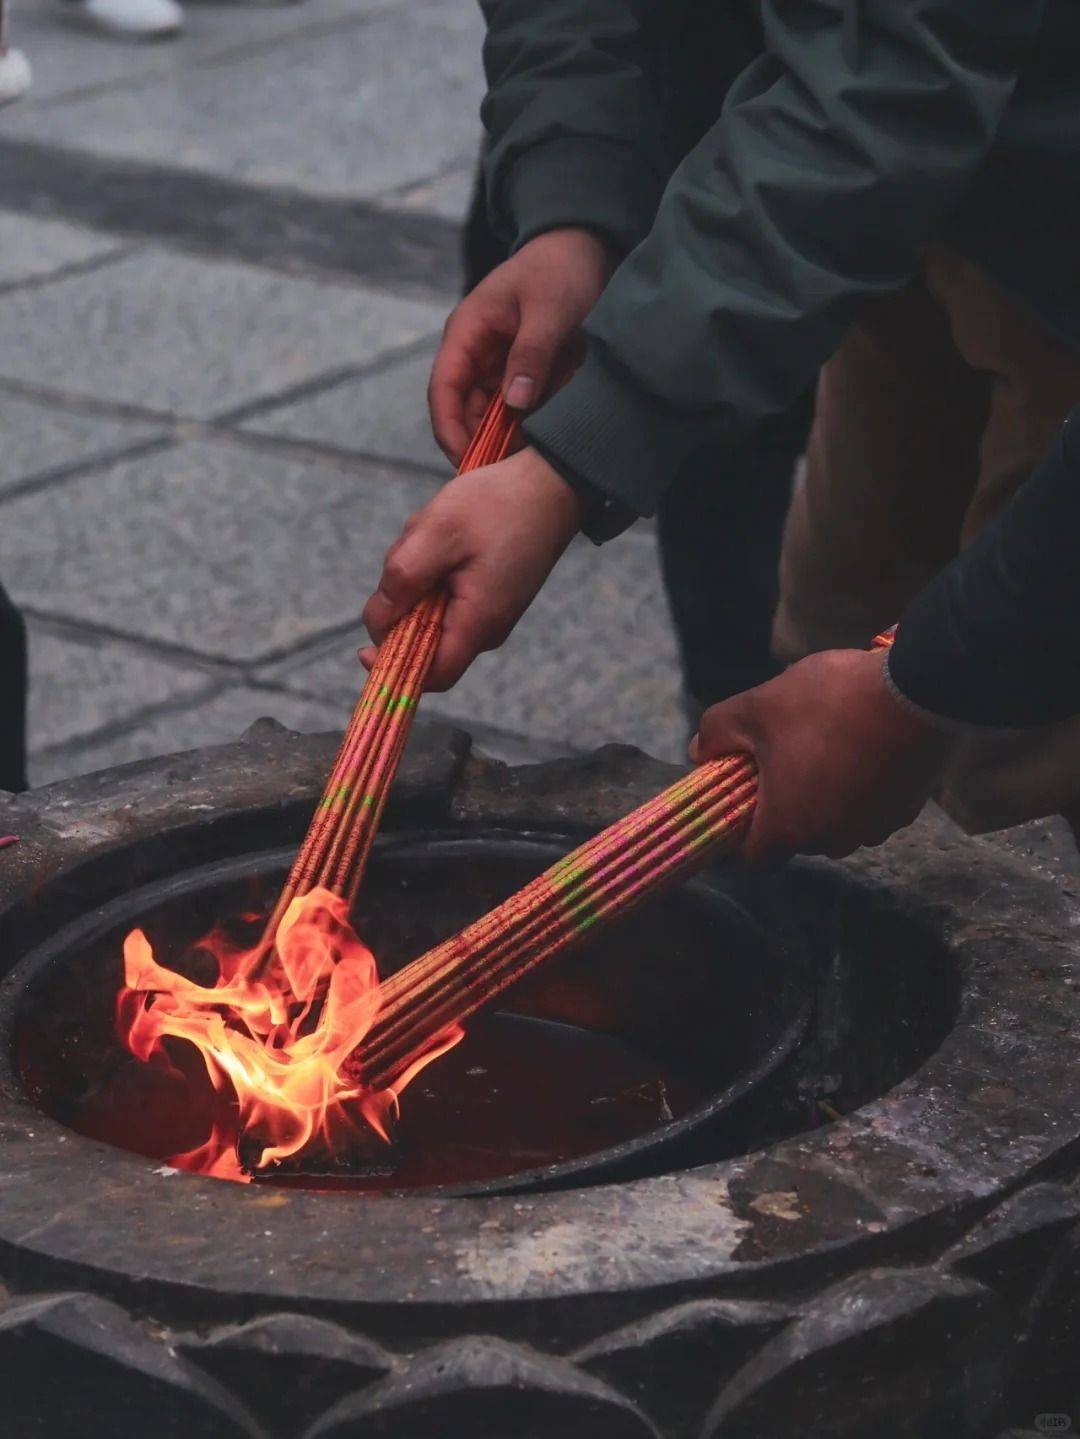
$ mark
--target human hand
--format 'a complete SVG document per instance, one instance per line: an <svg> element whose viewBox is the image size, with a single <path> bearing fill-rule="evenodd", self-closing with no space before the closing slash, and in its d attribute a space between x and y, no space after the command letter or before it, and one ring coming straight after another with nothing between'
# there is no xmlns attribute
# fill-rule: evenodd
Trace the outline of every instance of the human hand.
<svg viewBox="0 0 1080 1439"><path fill-rule="evenodd" d="M757 805L740 854L750 862L779 860L797 852L841 857L864 845L875 845L914 820L941 777L951 745L950 737L899 704L885 685L881 653L836 649L810 656L771 681L708 709L690 749L693 761L700 762L736 752L751 752L759 769Z"/></svg>
<svg viewBox="0 0 1080 1439"><path fill-rule="evenodd" d="M454 477L406 523L403 534L388 551L378 588L368 601L362 618L376 644L361 650L360 659L370 669L378 646L395 621L435 588L445 585L450 595L437 652L425 688L442 691L454 685L478 654L503 644L580 525L583 507L576 493L535 449L527 448L501 462Z"/></svg>
<svg viewBox="0 0 1080 1439"><path fill-rule="evenodd" d="M502 387L504 399L513 410L528 411L541 402L550 388L566 375L579 358L581 324L599 298L616 264L609 246L590 230L566 228L547 232L530 241L483 280L451 313L431 374L428 397L434 436L449 459L457 465L493 394Z"/></svg>

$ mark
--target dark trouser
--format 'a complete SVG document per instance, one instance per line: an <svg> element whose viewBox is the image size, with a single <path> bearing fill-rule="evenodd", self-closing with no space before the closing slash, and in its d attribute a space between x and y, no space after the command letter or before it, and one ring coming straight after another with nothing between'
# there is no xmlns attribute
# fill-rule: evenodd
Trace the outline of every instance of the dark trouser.
<svg viewBox="0 0 1080 1439"><path fill-rule="evenodd" d="M929 246L921 273L908 287L862 308L822 371L806 464L789 513L780 569L780 602L774 627L773 648L785 662L836 646L858 648L904 610L918 591L1007 507L1057 440L1068 414L1080 403L1080 349L1066 344L973 262L941 245ZM1074 822L1080 812L1080 716L1059 723L1006 730L973 730L957 738L937 798L947 813L970 832L987 832L1061 812Z"/></svg>
<svg viewBox="0 0 1080 1439"><path fill-rule="evenodd" d="M809 395L788 412L764 422L735 449L714 458L706 456L680 474L664 496L657 515L662 572L679 641L688 707L694 712L769 679L781 671L770 652L772 619L777 603L780 548L796 464L803 451L812 415L812 400Z"/></svg>
<svg viewBox="0 0 1080 1439"><path fill-rule="evenodd" d="M12 603L4 590L0 586L0 789L17 792L26 788L26 738L27 652L25 624L20 613Z"/></svg>
<svg viewBox="0 0 1080 1439"><path fill-rule="evenodd" d="M677 478L660 506L658 524L662 570L680 646L688 705L695 711L767 679L780 671L770 655L770 631L776 602L780 547L795 465L802 452L811 420L812 403L809 395L789 412L766 422L734 450L711 461L706 457ZM481 185L478 181L464 232L464 272L468 291L508 255L507 249L490 229Z"/></svg>

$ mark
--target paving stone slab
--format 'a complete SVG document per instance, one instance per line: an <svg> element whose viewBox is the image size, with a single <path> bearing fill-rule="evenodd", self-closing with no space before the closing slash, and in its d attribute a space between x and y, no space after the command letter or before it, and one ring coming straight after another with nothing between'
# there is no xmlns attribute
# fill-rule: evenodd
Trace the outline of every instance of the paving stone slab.
<svg viewBox="0 0 1080 1439"><path fill-rule="evenodd" d="M13 395L0 393L0 497L28 479L84 462L89 463L101 457L150 439L161 432L146 424L121 422L73 412ZM5 522L0 511L0 527Z"/></svg>
<svg viewBox="0 0 1080 1439"><path fill-rule="evenodd" d="M264 395L272 395L340 366L370 362L381 353L413 342L442 325L443 307L395 297L352 285L332 285L278 274L235 263L205 261L150 248L96 273L59 280L42 288L0 296L0 333L4 338L0 375L108 402L121 402L157 411L208 417Z"/></svg>
<svg viewBox="0 0 1080 1439"><path fill-rule="evenodd" d="M196 67L176 66L159 73L146 88L118 88L65 104L14 112L4 123L5 134L84 149L89 140L95 155L192 168L271 185L294 185L306 192L370 197L469 161L479 136L478 106L483 87L481 63L482 20L474 0L439 0L435 3L415 3L325 34L297 35L287 44L255 48L245 58ZM260 14L248 11L249 34L257 36Z"/></svg>
<svg viewBox="0 0 1080 1439"><path fill-rule="evenodd" d="M181 36L158 43L138 44L86 28L56 0L19 0L12 21L13 40L32 58L33 86L18 108L24 113L60 98L110 84L155 79L193 65L205 64L209 54L240 45L262 45L271 40L286 40L300 31L353 14L359 20L367 10L385 8L386 0L307 0L302 4L254 5L216 0L195 4L185 3L185 29Z"/></svg>
<svg viewBox="0 0 1080 1439"><path fill-rule="evenodd" d="M445 174L385 197L382 203L389 207L436 215L454 221L463 221L471 203L476 168L475 162L455 168Z"/></svg>
<svg viewBox="0 0 1080 1439"><path fill-rule="evenodd" d="M475 720L543 740L568 742L584 750L614 739L634 744L658 758L684 762L688 734L681 708L678 660L654 549L648 536L628 536L600 550L584 541L574 543L509 641L500 651L481 656L453 692L426 697L423 712L465 724ZM360 679L352 641L327 647L309 659L294 659L268 668L267 674L294 691L337 699L342 705L354 701Z"/></svg>
<svg viewBox="0 0 1080 1439"><path fill-rule="evenodd" d="M210 674L199 668L170 663L135 645L108 640L69 637L32 622L29 626L30 683L29 738L33 752L89 737L100 730L128 719L136 711L187 699L218 686Z"/></svg>
<svg viewBox="0 0 1080 1439"><path fill-rule="evenodd" d="M433 439L427 412L426 389L435 347L429 352L362 378L344 381L302 401L261 413L245 427L257 431L410 462L449 476L452 469Z"/></svg>
<svg viewBox="0 0 1080 1439"><path fill-rule="evenodd" d="M110 252L120 254L120 248L115 240L88 230L56 220L41 219L0 211L0 287L31 280L39 280L66 267L106 257Z"/></svg>
<svg viewBox="0 0 1080 1439"><path fill-rule="evenodd" d="M30 782L35 786L143 758L236 740L252 722L268 716L299 732L342 731L350 711L330 702L275 693L240 685L228 689L203 702L157 716L129 730L100 742L69 746L31 759Z"/></svg>
<svg viewBox="0 0 1080 1439"><path fill-rule="evenodd" d="M0 573L16 600L45 612L181 646L204 655L245 662L281 652L358 619L363 600L377 579L384 551L430 487L373 466L352 472L338 466L281 459L234 445L195 442L117 465L65 484L61 504L47 490L12 499L4 508L0 534Z"/></svg>

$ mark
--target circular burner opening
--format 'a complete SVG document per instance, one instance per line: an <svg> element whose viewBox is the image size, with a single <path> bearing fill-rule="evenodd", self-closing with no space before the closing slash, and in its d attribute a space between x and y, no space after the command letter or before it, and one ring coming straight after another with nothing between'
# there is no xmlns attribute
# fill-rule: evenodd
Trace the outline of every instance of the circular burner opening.
<svg viewBox="0 0 1080 1439"><path fill-rule="evenodd" d="M823 1119L816 1092L824 1086L838 1105L854 1107L908 1073L939 1041L951 1022L956 979L923 937L900 934L869 912L847 927L847 947L836 943L835 922L814 885L793 899L782 891L738 902L715 880L691 883L518 986L498 1011L471 1024L463 1043L419 1075L405 1091L392 1146L364 1138L343 1153L306 1156L256 1182L384 1192L432 1189L460 1195L562 1187L664 1172L747 1150ZM114 1001L122 975L122 939L136 923L145 930L160 959L180 969L191 946L222 917L269 910L291 858L290 850L219 862L137 890L73 923L21 961L4 985L0 1006L8 1056L25 1091L47 1115L82 1134L159 1160L204 1140L213 1093L199 1061L172 1049L179 1076L134 1060L114 1036ZM379 845L354 919L386 975L475 918L549 865L570 846L518 835L464 838L391 837Z"/></svg>

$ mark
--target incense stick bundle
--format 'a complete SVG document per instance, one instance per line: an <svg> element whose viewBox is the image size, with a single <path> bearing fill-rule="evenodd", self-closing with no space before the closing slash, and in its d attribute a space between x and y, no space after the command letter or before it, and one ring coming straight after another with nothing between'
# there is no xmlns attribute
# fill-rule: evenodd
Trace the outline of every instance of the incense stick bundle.
<svg viewBox="0 0 1080 1439"><path fill-rule="evenodd" d="M586 842L479 920L383 981L380 1012L350 1064L362 1082L374 1089L395 1086L452 1029L484 1007L543 962L577 945L594 924L613 922L710 858L735 845L751 819L757 793L757 770L750 755L736 754L703 764L651 800ZM873 640L873 650L888 649L896 627Z"/></svg>
<svg viewBox="0 0 1080 1439"><path fill-rule="evenodd" d="M595 923L614 921L734 841L749 822L756 796L756 768L748 756L737 755L702 765L645 804L578 848L479 920L384 981L380 1011L352 1065L365 1085L378 1089L396 1084L452 1028L489 1003L538 965L578 943Z"/></svg>
<svg viewBox="0 0 1080 1439"><path fill-rule="evenodd" d="M422 601L396 624L383 642L348 726L315 814L264 932L263 951L270 955L278 926L293 899L319 886L354 901L362 880L387 799L437 646L448 597L443 591ZM498 396L489 407L459 467L459 474L505 458L515 439L517 424Z"/></svg>

